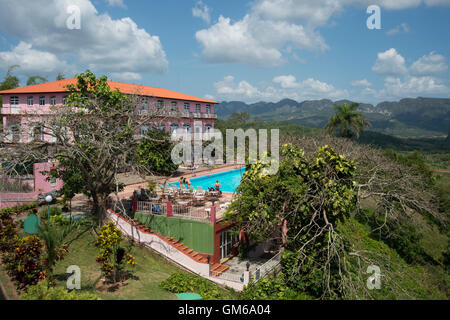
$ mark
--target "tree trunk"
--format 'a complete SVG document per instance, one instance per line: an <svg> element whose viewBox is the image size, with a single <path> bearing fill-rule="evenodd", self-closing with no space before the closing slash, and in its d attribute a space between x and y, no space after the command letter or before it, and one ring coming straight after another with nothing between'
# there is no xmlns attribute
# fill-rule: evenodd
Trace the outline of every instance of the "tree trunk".
<svg viewBox="0 0 450 320"><path fill-rule="evenodd" d="M98 195L97 193L93 193L92 195L93 203L93 207L92 212L95 217L97 217L98 226L100 227L104 225L107 221L106 216L106 209L107 211L106 203L108 196L109 195Z"/></svg>

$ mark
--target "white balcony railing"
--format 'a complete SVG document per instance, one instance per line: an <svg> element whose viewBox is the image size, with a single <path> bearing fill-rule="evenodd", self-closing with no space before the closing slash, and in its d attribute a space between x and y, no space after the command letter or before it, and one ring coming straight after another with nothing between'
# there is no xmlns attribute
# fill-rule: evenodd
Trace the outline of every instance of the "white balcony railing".
<svg viewBox="0 0 450 320"><path fill-rule="evenodd" d="M19 105L10 105L11 114L19 114L19 109L20 111Z"/></svg>

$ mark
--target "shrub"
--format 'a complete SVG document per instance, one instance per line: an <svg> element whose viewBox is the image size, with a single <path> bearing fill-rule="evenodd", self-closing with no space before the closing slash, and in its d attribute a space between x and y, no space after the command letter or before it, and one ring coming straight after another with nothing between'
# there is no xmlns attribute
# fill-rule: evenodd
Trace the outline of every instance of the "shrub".
<svg viewBox="0 0 450 320"><path fill-rule="evenodd" d="M17 246L13 252L8 252L3 255L3 259L8 273L11 277L16 282L19 289L24 289L26 286L36 284L45 277L41 260L42 244L40 240L37 236L28 236L18 241Z"/></svg>
<svg viewBox="0 0 450 320"><path fill-rule="evenodd" d="M50 216L50 223L56 225L61 226L70 224L70 219L63 216L65 215L62 214L58 214L56 215Z"/></svg>
<svg viewBox="0 0 450 320"><path fill-rule="evenodd" d="M0 213L0 252L9 252L13 251L17 243L17 225L12 218L10 214L6 211L2 210Z"/></svg>
<svg viewBox="0 0 450 320"><path fill-rule="evenodd" d="M0 216L6 215L19 214L25 211L33 209L38 207L38 205L36 204L26 204L22 205L6 208L0 210Z"/></svg>
<svg viewBox="0 0 450 320"><path fill-rule="evenodd" d="M49 285L48 281L44 280L39 283L28 288L27 292L23 294L21 298L24 300L101 300L97 295L90 293L79 293L75 291L69 291L63 287L59 286L54 287Z"/></svg>
<svg viewBox="0 0 450 320"><path fill-rule="evenodd" d="M50 217L58 215L62 215L63 213L61 208L57 207L50 207ZM48 208L46 208L39 211L39 215L41 219L46 220L48 217Z"/></svg>
<svg viewBox="0 0 450 320"><path fill-rule="evenodd" d="M173 274L167 279L160 283L160 287L170 292L175 293L182 293L186 292L197 293L201 295L205 300L216 300L224 298L218 287L213 284L209 281L199 276L191 274L178 272Z"/></svg>
<svg viewBox="0 0 450 320"><path fill-rule="evenodd" d="M113 282L117 282L121 280L126 265L134 266L136 264L135 257L130 254L129 249L128 250L120 246L123 239L121 231L115 226L113 222L109 222L100 229L100 233L96 240L95 244L100 250L95 260L101 264L101 270L105 277Z"/></svg>
<svg viewBox="0 0 450 320"><path fill-rule="evenodd" d="M246 300L299 300L312 299L306 295L302 293L297 292L287 286L282 276L276 277L272 275L267 277L258 279L258 282L254 283L253 284L252 279L247 287L246 285L241 293L241 299Z"/></svg>

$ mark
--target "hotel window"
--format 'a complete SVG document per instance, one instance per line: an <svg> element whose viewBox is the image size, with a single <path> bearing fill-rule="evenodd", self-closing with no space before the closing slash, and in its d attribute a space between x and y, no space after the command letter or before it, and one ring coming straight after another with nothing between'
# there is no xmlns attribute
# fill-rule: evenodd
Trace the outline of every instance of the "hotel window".
<svg viewBox="0 0 450 320"><path fill-rule="evenodd" d="M157 103L157 107L159 108L163 108L164 104L163 100L158 100Z"/></svg>
<svg viewBox="0 0 450 320"><path fill-rule="evenodd" d="M187 131L189 133L191 133L191 126L188 124L184 124L183 127L183 129Z"/></svg>
<svg viewBox="0 0 450 320"><path fill-rule="evenodd" d="M196 104L196 113L200 113L201 112L201 108L200 104Z"/></svg>
<svg viewBox="0 0 450 320"><path fill-rule="evenodd" d="M211 113L211 107L208 103L206 106L206 113L209 114Z"/></svg>
<svg viewBox="0 0 450 320"><path fill-rule="evenodd" d="M17 106L19 103L19 97L15 96L11 96L13 97L10 97L10 104L13 105Z"/></svg>
<svg viewBox="0 0 450 320"><path fill-rule="evenodd" d="M63 105L66 105L67 101L66 103L66 99L69 97L67 95L63 97L62 102Z"/></svg>
<svg viewBox="0 0 450 320"><path fill-rule="evenodd" d="M33 106L34 102L33 100L33 96L29 96L27 100L28 102L28 106Z"/></svg>
<svg viewBox="0 0 450 320"><path fill-rule="evenodd" d="M45 96L41 96L39 99L39 102L40 106L44 106L45 104Z"/></svg>
<svg viewBox="0 0 450 320"><path fill-rule="evenodd" d="M177 111L177 102L172 102L171 105L171 111Z"/></svg>
<svg viewBox="0 0 450 320"><path fill-rule="evenodd" d="M165 131L165 125L161 125L156 128L162 131Z"/></svg>
<svg viewBox="0 0 450 320"><path fill-rule="evenodd" d="M56 96L51 96L50 101L50 105L54 106L55 104L56 106Z"/></svg>
<svg viewBox="0 0 450 320"><path fill-rule="evenodd" d="M141 103L143 110L147 110L148 108L148 99L147 97L143 97L141 101Z"/></svg>
<svg viewBox="0 0 450 320"><path fill-rule="evenodd" d="M171 124L170 127L170 132L171 134L176 130L178 129L178 124Z"/></svg>
<svg viewBox="0 0 450 320"><path fill-rule="evenodd" d="M149 126L145 125L143 126L141 126L140 131L141 136L142 136L146 135L149 130Z"/></svg>
<svg viewBox="0 0 450 320"><path fill-rule="evenodd" d="M190 110L190 104L188 103L184 103L184 108L186 112L189 112Z"/></svg>

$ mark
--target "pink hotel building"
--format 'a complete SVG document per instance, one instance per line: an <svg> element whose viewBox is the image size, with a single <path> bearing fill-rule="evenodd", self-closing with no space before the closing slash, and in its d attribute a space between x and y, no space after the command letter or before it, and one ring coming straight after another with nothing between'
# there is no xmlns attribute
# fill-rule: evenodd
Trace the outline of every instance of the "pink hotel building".
<svg viewBox="0 0 450 320"><path fill-rule="evenodd" d="M48 140L41 125L46 116L50 115L50 105L65 105L65 99L69 94L65 86L69 84L75 84L77 79L73 78L1 91L2 105L0 112L3 130L6 138L4 142L24 143L43 139ZM190 132L209 132L214 126L214 122L217 116L214 112L214 106L219 102L200 98L161 88L130 84L112 81L107 81L112 90L117 89L123 94L137 94L143 97L139 107L140 112L144 113L155 105L167 107L167 115L159 128L169 132L179 128L186 129ZM143 126L139 129L142 135L148 130L148 126Z"/></svg>

